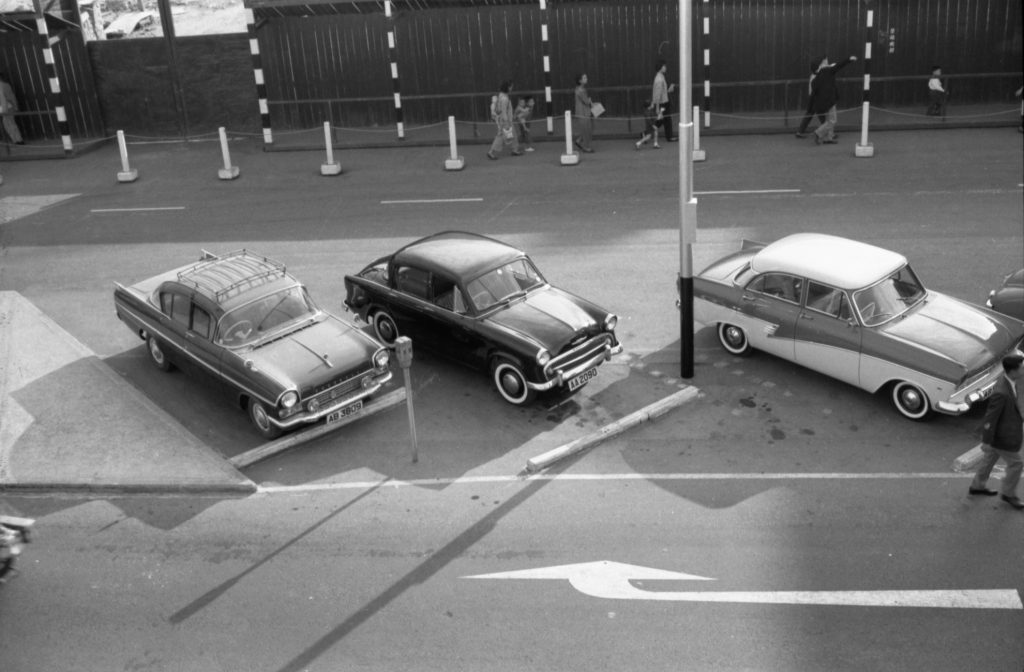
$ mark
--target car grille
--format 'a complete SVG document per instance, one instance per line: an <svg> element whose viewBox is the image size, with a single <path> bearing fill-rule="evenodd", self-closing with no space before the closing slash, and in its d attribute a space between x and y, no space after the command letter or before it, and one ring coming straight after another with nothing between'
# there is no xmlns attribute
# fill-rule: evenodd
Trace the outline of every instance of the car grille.
<svg viewBox="0 0 1024 672"><path fill-rule="evenodd" d="M544 368L545 373L548 377L552 377L559 372L574 369L581 364L591 359L603 351L610 350L613 346L613 337L606 332L570 348L557 356L552 358Z"/></svg>
<svg viewBox="0 0 1024 672"><path fill-rule="evenodd" d="M360 371L350 372L344 377L333 380L316 387L307 388L302 391L302 403L306 404L315 400L319 406L324 406L336 399L340 398L360 389L362 385L362 379L365 374L371 373L373 369L367 369Z"/></svg>

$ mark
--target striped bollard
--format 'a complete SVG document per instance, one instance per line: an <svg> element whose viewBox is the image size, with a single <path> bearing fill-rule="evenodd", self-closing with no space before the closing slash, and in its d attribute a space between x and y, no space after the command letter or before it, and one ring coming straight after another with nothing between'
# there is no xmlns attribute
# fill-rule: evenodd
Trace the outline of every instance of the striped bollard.
<svg viewBox="0 0 1024 672"><path fill-rule="evenodd" d="M222 152L224 167L218 170L218 177L222 180L231 180L237 178L239 174L239 167L231 165L230 156L227 141L226 131L224 127L220 127L219 130L220 143Z"/></svg>
<svg viewBox="0 0 1024 672"><path fill-rule="evenodd" d="M868 140L868 133L870 102L869 90L870 86L870 69L872 42L873 10L868 10L866 22L867 38L865 43L864 64L864 76L862 110L861 137L860 143L855 145L855 157L868 158L874 155L873 145Z"/></svg>
<svg viewBox="0 0 1024 672"><path fill-rule="evenodd" d="M705 151L700 148L700 107L694 104L693 109L693 143L692 160L695 162L700 162L706 159Z"/></svg>
<svg viewBox="0 0 1024 672"><path fill-rule="evenodd" d="M122 169L117 175L117 180L122 183L133 182L138 179L138 171L129 167L127 149L123 131L118 129L117 136Z"/></svg>
<svg viewBox="0 0 1024 672"><path fill-rule="evenodd" d="M565 123L565 152L561 157L561 165L565 166L578 164L580 160L580 155L574 152L572 144L573 140L572 133L572 111L566 110L564 115Z"/></svg>
<svg viewBox="0 0 1024 672"><path fill-rule="evenodd" d="M342 172L340 164L335 163L333 153L333 140L331 132L330 122L324 122L324 133L326 152L326 163L321 165L321 176L333 176L338 175Z"/></svg>
<svg viewBox="0 0 1024 672"><path fill-rule="evenodd" d="M449 116L448 120L450 156L444 163L445 169L451 171L464 169L465 164L464 157L458 156L457 149L457 144L455 120L455 116Z"/></svg>

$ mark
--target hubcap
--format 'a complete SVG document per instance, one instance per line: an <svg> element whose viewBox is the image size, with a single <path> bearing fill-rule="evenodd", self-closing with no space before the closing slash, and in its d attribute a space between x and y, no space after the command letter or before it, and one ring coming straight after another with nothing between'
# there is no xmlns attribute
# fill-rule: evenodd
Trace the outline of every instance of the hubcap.
<svg viewBox="0 0 1024 672"><path fill-rule="evenodd" d="M922 397L915 388L904 388L901 393L901 402L908 411L915 413L920 411L922 404Z"/></svg>
<svg viewBox="0 0 1024 672"><path fill-rule="evenodd" d="M520 379L512 372L506 370L501 376L501 383L503 388L510 396L517 397L522 393L522 385Z"/></svg>

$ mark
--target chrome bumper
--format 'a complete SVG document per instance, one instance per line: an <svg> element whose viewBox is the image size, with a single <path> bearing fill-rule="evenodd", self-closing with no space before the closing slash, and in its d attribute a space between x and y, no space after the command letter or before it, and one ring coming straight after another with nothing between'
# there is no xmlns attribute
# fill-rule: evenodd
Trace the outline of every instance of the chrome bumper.
<svg viewBox="0 0 1024 672"><path fill-rule="evenodd" d="M272 417L268 419L279 428L286 429L303 424L315 423L338 410L376 393L386 383L393 377L390 370L374 379L374 384L367 387L362 387L358 390L345 396L339 398L328 405L322 407L315 412L306 411L294 414L283 420Z"/></svg>
<svg viewBox="0 0 1024 672"><path fill-rule="evenodd" d="M566 381L604 361L610 360L612 356L620 354L623 349L620 343L611 347L610 342L605 344L602 349L592 356L578 363L570 369L556 371L553 377L546 381L539 383L527 382L527 386L532 390L539 391L545 391L563 385Z"/></svg>

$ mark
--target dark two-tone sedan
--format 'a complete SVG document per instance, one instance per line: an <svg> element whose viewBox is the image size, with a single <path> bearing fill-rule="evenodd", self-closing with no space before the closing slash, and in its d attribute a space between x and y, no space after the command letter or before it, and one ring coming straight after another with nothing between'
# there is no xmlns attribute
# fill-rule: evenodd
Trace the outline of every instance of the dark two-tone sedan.
<svg viewBox="0 0 1024 672"><path fill-rule="evenodd" d="M361 329L316 307L303 285L278 262L244 250L220 256L204 253L202 260L128 286L117 284L114 293L116 315L146 342L151 361L163 371L175 364L205 373L221 384L235 403L247 411L256 430L266 438L275 438L284 431L319 421L330 423L360 410L364 401L391 378L388 350Z"/></svg>
<svg viewBox="0 0 1024 672"><path fill-rule="evenodd" d="M452 357L475 368L488 371L498 393L510 404L526 405L540 392L550 390L575 392L597 375L598 366L622 350L615 336L616 316L588 301L550 285L523 251L491 238L467 232L443 232L418 240L372 263L355 275L345 276L347 306L372 325L379 340L392 345L400 335L408 335L416 345Z"/></svg>
<svg viewBox="0 0 1024 672"><path fill-rule="evenodd" d="M1024 322L925 288L903 255L868 244L830 235L806 233L788 236L768 245L751 244L711 264L694 279L694 317L697 322L716 329L722 348L735 355L745 355L756 348L872 392L886 390L898 412L910 419L921 420L934 411L954 415L966 412L973 404L987 397L1002 372L1001 359L1022 346Z"/></svg>

